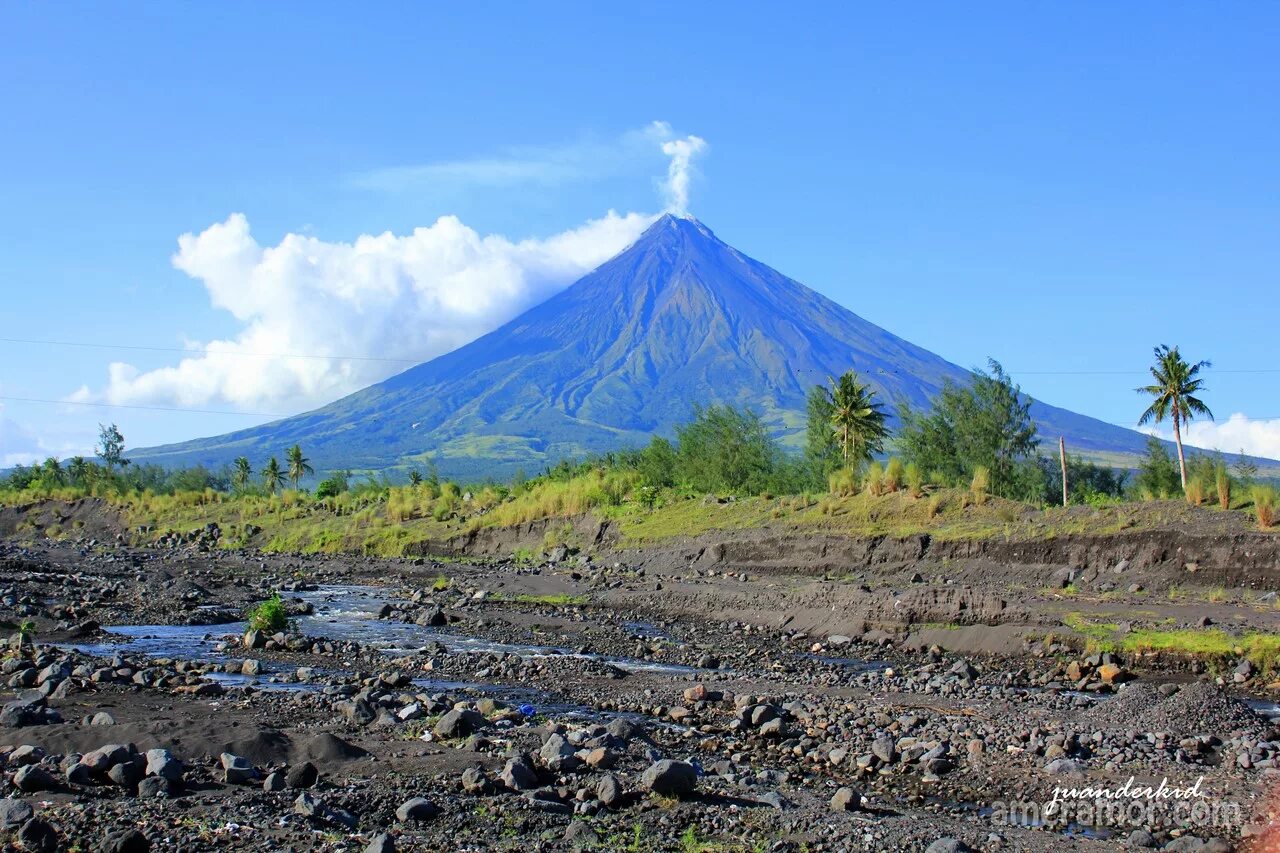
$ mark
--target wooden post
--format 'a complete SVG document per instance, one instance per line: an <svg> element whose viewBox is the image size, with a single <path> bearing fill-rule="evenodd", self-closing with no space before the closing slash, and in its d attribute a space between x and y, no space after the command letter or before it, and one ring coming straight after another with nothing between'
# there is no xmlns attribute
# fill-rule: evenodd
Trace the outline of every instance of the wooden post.
<svg viewBox="0 0 1280 853"><path fill-rule="evenodd" d="M1068 492L1067 463L1065 455L1065 438L1060 436L1059 444L1062 479L1062 501L1064 507L1068 506Z"/></svg>

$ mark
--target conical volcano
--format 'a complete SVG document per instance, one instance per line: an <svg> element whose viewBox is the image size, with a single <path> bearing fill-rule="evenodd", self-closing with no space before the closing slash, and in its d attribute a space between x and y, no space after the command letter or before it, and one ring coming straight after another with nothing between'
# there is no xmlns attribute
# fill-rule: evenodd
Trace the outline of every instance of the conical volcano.
<svg viewBox="0 0 1280 853"><path fill-rule="evenodd" d="M238 455L265 456L299 442L319 469L375 470L420 465L432 458L443 473L473 476L508 473L519 465L531 470L562 458L639 445L689 419L694 404L729 403L756 411L785 443L798 446L803 433L807 389L852 367L870 381L890 408L896 400L923 407L948 379L967 383L970 372L867 321L825 297L727 245L697 220L666 215L658 219L633 245L553 297L469 344L312 412L231 434L134 452L132 457L169 464L222 465ZM1064 436L1075 451L1140 452L1146 438L1136 432L1036 402L1031 410L1044 436Z"/></svg>

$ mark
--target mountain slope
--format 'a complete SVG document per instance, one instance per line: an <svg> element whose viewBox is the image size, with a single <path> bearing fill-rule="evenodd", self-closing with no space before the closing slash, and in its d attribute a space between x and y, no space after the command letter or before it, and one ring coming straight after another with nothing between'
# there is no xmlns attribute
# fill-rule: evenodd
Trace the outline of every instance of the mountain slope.
<svg viewBox="0 0 1280 853"><path fill-rule="evenodd" d="M474 342L310 413L221 436L135 451L132 458L171 464L222 464L241 454L257 460L300 442L319 470L342 467L375 470L422 463L434 457L443 473L494 473L643 442L689 418L693 403L726 402L755 409L784 440L794 444L802 438L806 389L853 366L871 381L888 403L900 399L923 406L948 378L965 383L969 372L886 331L729 246L695 220L663 216L628 249L555 296ZM1064 434L1073 451L1140 453L1144 435L1037 402L1032 413L1046 438Z"/></svg>

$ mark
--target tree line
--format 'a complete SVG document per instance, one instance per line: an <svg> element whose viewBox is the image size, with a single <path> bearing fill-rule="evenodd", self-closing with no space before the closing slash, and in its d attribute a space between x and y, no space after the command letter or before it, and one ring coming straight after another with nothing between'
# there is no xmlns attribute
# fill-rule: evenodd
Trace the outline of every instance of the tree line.
<svg viewBox="0 0 1280 853"><path fill-rule="evenodd" d="M926 486L981 486L982 492L1034 504L1057 503L1064 492L1072 503L1100 503L1126 496L1160 500L1182 495L1196 505L1215 498L1228 508L1233 489L1253 487L1258 470L1243 454L1230 468L1221 455L1186 457L1181 430L1196 417L1214 417L1202 398L1205 383L1200 373L1210 362L1188 363L1176 347L1156 347L1150 383L1135 390L1150 400L1138 424L1172 422L1177 463L1154 437L1131 482L1127 472L1071 456L1056 460L1042 453L1030 401L997 361L991 360L963 386L948 380L925 408L901 402L896 406L896 431L877 391L853 369L809 389L803 448L784 449L757 413L727 405L695 406L691 420L676 427L674 438L654 437L646 447L549 467L541 476L556 480L599 467L635 470L647 495L669 488L708 493L793 494L827 491L846 493L863 488L878 494L882 481L889 492L906 483L914 493ZM276 494L288 484L295 492L315 470L297 443L286 451L283 464L272 455L256 471L248 456L237 457L229 468L214 472L201 467L170 471L154 465L130 466L118 428L101 424L96 461L80 457L14 469L7 481L11 488L112 485L122 489L167 492L209 489L238 493ZM349 491L350 472L335 471L317 485L314 496L321 499ZM1264 485L1256 500L1275 502ZM409 471L410 484L423 483L422 473ZM522 487L524 476L518 473L512 491ZM433 470L429 477L436 488L440 483Z"/></svg>

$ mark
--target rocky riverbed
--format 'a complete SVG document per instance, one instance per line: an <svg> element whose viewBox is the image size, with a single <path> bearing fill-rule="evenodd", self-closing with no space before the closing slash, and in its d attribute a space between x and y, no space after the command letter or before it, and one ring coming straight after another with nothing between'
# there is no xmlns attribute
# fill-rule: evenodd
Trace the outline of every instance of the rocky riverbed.
<svg viewBox="0 0 1280 853"><path fill-rule="evenodd" d="M820 578L798 581L736 568L613 555L593 561L563 553L554 562L385 560L222 551L209 536L171 537L155 548L107 538L0 543L0 614L11 634L2 670L0 835L13 850L805 850L1226 850L1264 842L1269 791L1280 772L1280 731L1269 716L1265 680L1245 667L1219 674L1092 653L1046 635L1005 637L995 655L928 641L928 632L862 626L843 634L815 630L789 615L838 608L845 593ZM246 629L245 611L280 590L292 624L278 634ZM1127 790L1120 811L1063 794L1085 787ZM948 585L903 577L903 589L929 589L946 598ZM978 588L964 601L990 601L995 592Z"/></svg>

